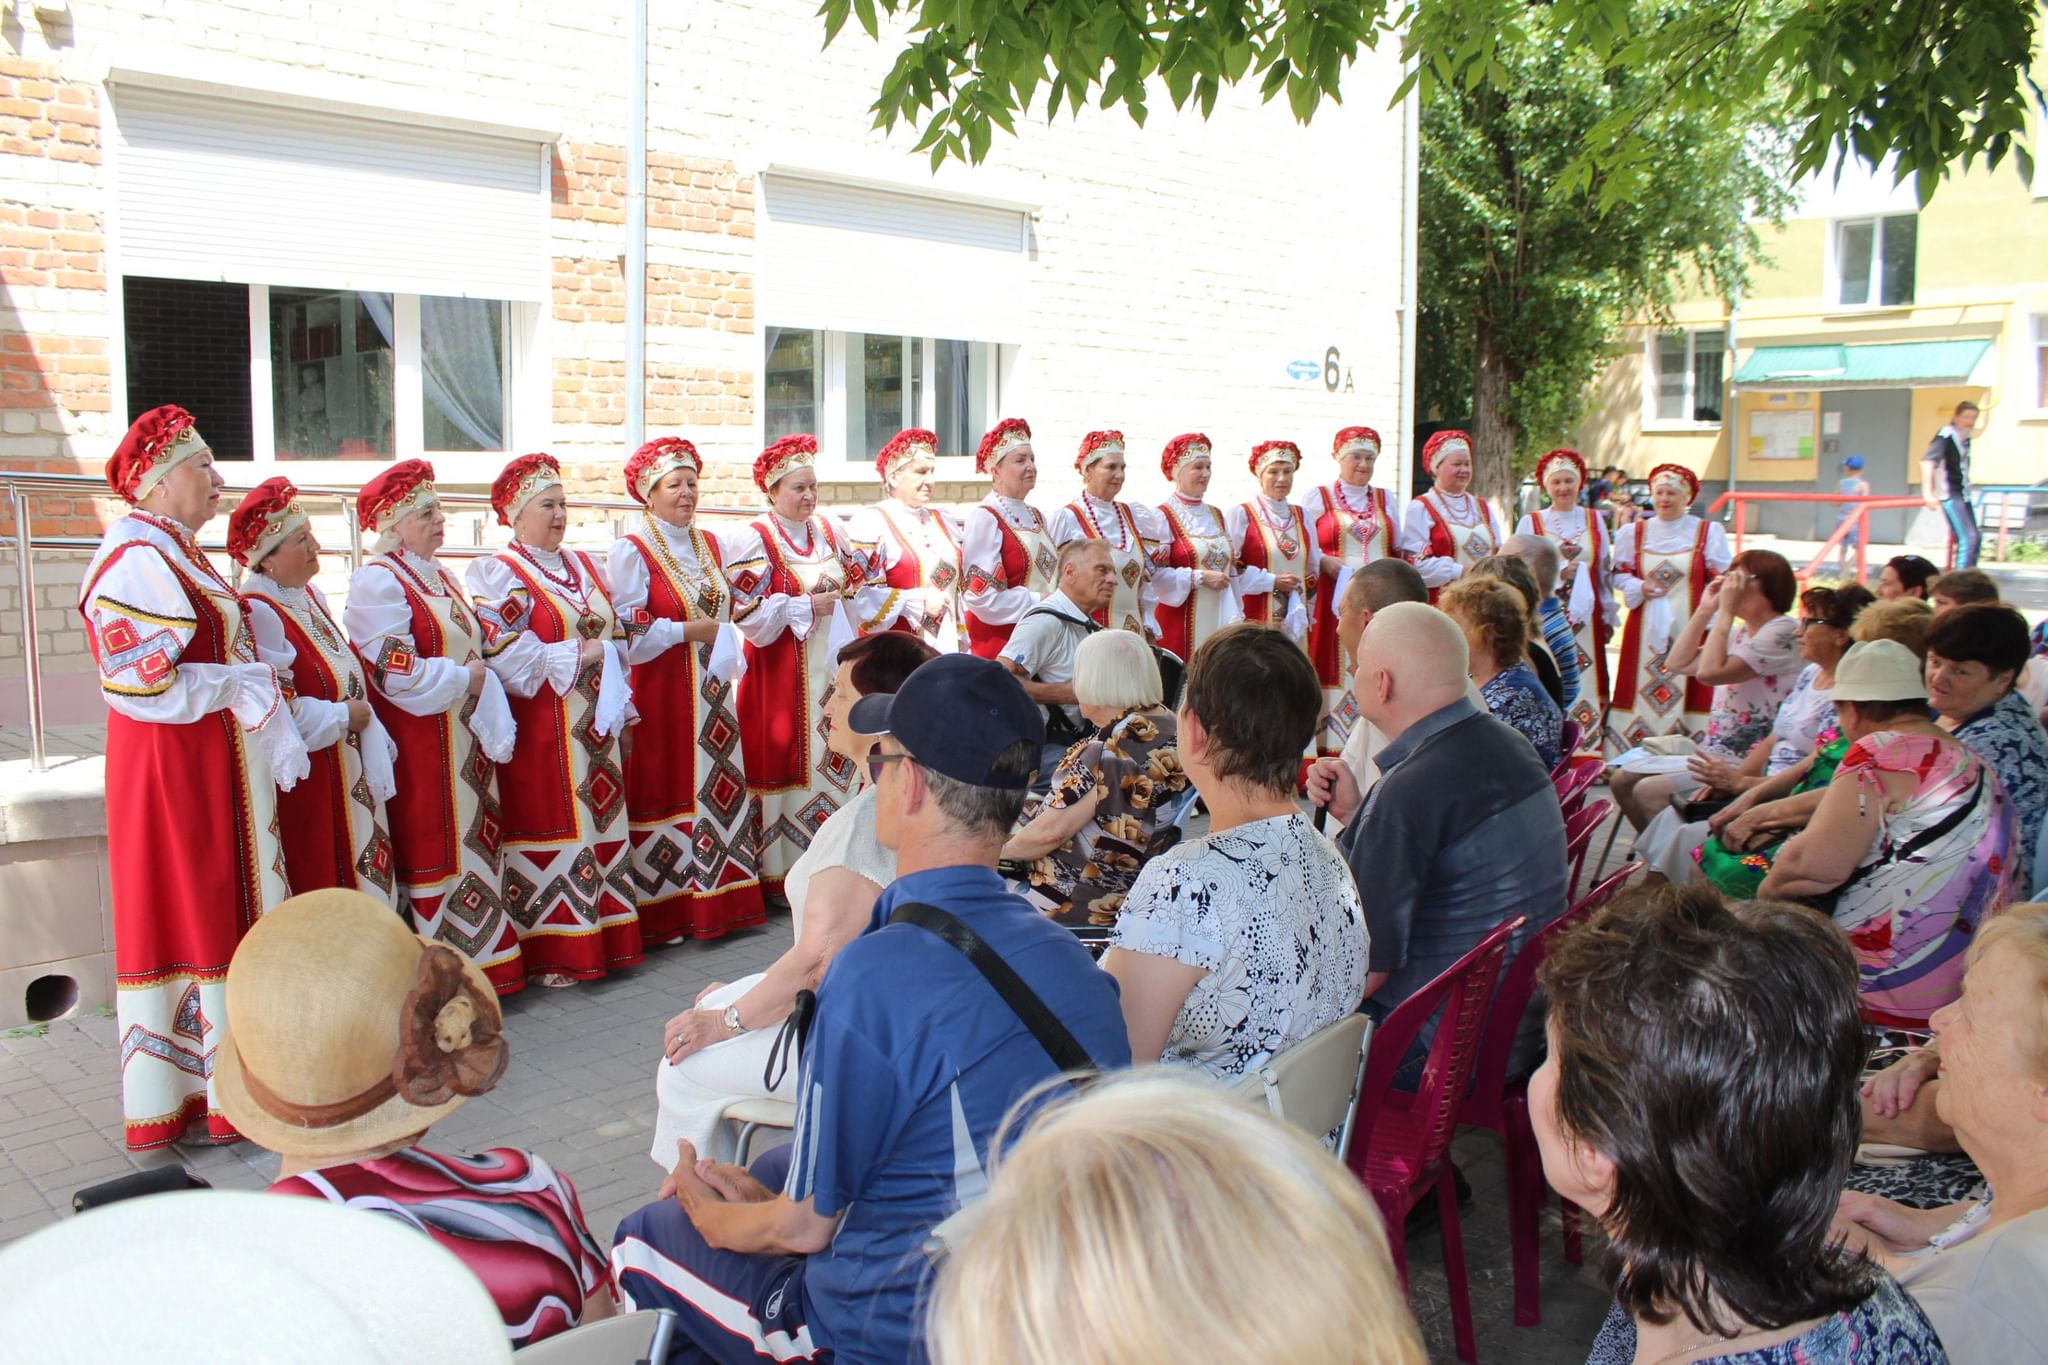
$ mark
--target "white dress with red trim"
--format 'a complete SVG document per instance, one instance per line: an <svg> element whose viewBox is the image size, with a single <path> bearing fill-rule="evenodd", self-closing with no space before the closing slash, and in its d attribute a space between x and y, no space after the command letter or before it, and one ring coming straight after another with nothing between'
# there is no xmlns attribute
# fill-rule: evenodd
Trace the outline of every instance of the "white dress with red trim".
<svg viewBox="0 0 2048 1365"><path fill-rule="evenodd" d="M1340 481L1312 489L1303 497L1302 510L1319 552L1318 588L1313 602L1308 647L1324 693L1324 719L1317 738L1317 751L1326 757L1341 754L1357 719L1356 701L1350 689L1348 668L1336 632L1336 606L1344 573L1384 557L1410 558L1421 542L1406 531L1402 512L1390 492L1371 485L1349 485Z"/></svg>
<svg viewBox="0 0 2048 1365"><path fill-rule="evenodd" d="M486 662L505 688L518 730L514 751L498 774L503 827L501 887L504 907L516 926L527 975L592 980L643 960L642 939L630 867L622 731L630 695L615 613L601 572L592 556L577 550L544 551L515 541L499 554L470 562L465 582L487 634ZM579 659L586 640L600 642L601 658L586 665Z"/></svg>
<svg viewBox="0 0 2048 1365"><path fill-rule="evenodd" d="M970 650L979 657L994 658L1008 641L1017 622L1057 586L1057 549L1047 520L1028 503L991 492L964 520L962 551L964 581L962 599Z"/></svg>
<svg viewBox="0 0 2048 1365"><path fill-rule="evenodd" d="M1580 506L1567 513L1545 508L1522 517L1515 534L1543 536L1555 542L1572 581L1563 591L1565 609L1573 632L1580 683L1578 694L1571 702L1567 717L1581 726L1581 752L1600 753L1603 742L1603 718L1612 693L1608 670L1607 646L1620 614L1613 595L1613 536L1598 514Z"/></svg>
<svg viewBox="0 0 2048 1365"><path fill-rule="evenodd" d="M370 700L364 667L317 586L286 588L260 573L249 575L241 586L260 655L290 681L291 709L309 751L310 775L277 799L288 873L294 893L332 887L354 889L394 905L396 896L394 854L385 803L395 792L395 743L375 716L361 732L350 732L348 702Z"/></svg>
<svg viewBox="0 0 2048 1365"><path fill-rule="evenodd" d="M480 694L470 696L468 662L481 659L487 635L465 593L439 562L399 549L365 562L352 579L342 623L368 669L372 705L398 745L398 791L387 804L398 869L399 902L419 933L460 951L483 972L502 996L522 989L527 979L516 927L505 910L502 894L502 820L498 765L512 756L517 731L501 684L487 669Z"/></svg>
<svg viewBox="0 0 2048 1365"><path fill-rule="evenodd" d="M1617 531L1614 547L1614 580L1631 612L1623 629L1609 717L1608 741L1617 753L1638 745L1645 737L1673 734L1696 736L1705 730L1712 703L1712 687L1671 671L1666 665L1671 644L1698 604L1709 579L1727 570L1732 558L1721 524L1687 514L1668 522L1658 517L1635 522ZM1646 582L1663 589L1663 607L1643 593Z"/></svg>
<svg viewBox="0 0 2048 1365"><path fill-rule="evenodd" d="M734 619L747 641L747 672L740 686L739 713L748 786L758 802L761 825L761 880L766 891L778 895L786 873L807 848L817 829L853 794L857 784L856 765L827 746L823 698L834 672L837 646L855 637L861 606L873 599L859 592L866 576L866 565L825 516L794 526L772 511L733 538L726 572L734 592ZM829 593L842 599L825 620L814 617L810 594Z"/></svg>
<svg viewBox="0 0 2048 1365"><path fill-rule="evenodd" d="M609 558L613 599L627 639L626 652L635 693L647 702L632 728L626 768L632 871L645 943L658 944L681 938L710 939L766 919L759 878L760 821L744 772L736 686L730 671L713 672L714 643L684 641L683 626L690 621L731 622L735 598L725 571L734 561L717 535L698 527L678 528L643 512L640 524L615 544Z"/></svg>
<svg viewBox="0 0 2048 1365"><path fill-rule="evenodd" d="M1222 514L1208 503L1188 501L1175 493L1159 509L1168 537L1163 563L1153 568L1151 577L1159 644L1184 661L1191 658L1196 648L1221 627L1244 618L1237 596L1239 563ZM1197 585L1195 575L1206 570L1225 574L1232 580L1220 589Z"/></svg>
<svg viewBox="0 0 2048 1365"><path fill-rule="evenodd" d="M889 629L918 635L942 653L966 649L966 630L962 613L962 527L946 511L932 506L914 510L892 497L854 514L847 523L847 535L855 551L868 561L868 577L887 586L878 608L859 623L862 635ZM944 610L934 616L928 610L928 600L934 593L944 598Z"/></svg>
<svg viewBox="0 0 2048 1365"><path fill-rule="evenodd" d="M306 755L277 673L260 658L241 600L180 526L139 510L110 526L88 570L78 603L108 707L105 798L113 923L122 1104L126 1145L136 1150L163 1146L187 1134L228 1142L238 1136L219 1109L211 1085L214 1055L228 1041L223 980L236 945L253 922L290 895L276 806L277 784L295 785L307 771Z"/></svg>
<svg viewBox="0 0 2048 1365"><path fill-rule="evenodd" d="M1079 498L1054 512L1049 532L1056 548L1083 539L1102 539L1109 547L1117 581L1109 605L1094 614L1098 625L1127 630L1151 638L1154 628L1150 626L1157 604L1151 579L1154 568L1164 564L1170 535L1163 517L1156 509L1138 504L1097 499L1084 491Z"/></svg>
<svg viewBox="0 0 2048 1365"><path fill-rule="evenodd" d="M1286 502L1275 502L1260 494L1251 501L1231 507L1225 514L1226 533L1239 566L1238 590L1245 619L1282 628L1306 648L1321 555L1302 508ZM1302 580L1302 587L1275 600L1274 583L1280 575L1292 575Z"/></svg>
<svg viewBox="0 0 2048 1365"><path fill-rule="evenodd" d="M1405 538L1415 556L1415 564L1434 604L1443 587L1460 577L1472 564L1497 552L1503 538L1492 506L1487 500L1469 491L1454 497L1433 488L1418 496L1408 507L1405 518Z"/></svg>

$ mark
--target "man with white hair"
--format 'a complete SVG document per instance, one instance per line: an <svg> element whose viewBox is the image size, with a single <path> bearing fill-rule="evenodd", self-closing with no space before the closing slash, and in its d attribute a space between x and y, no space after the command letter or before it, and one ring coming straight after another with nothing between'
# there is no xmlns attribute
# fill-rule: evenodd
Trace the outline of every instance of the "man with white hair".
<svg viewBox="0 0 2048 1365"><path fill-rule="evenodd" d="M1528 917L1510 949L1516 951L1565 908L1566 876L1563 821L1547 772L1525 739L1466 697L1468 654L1464 632L1441 611L1407 601L1376 611L1359 640L1353 686L1360 715L1388 738L1376 758L1383 777L1362 803L1355 777L1339 759L1319 759L1309 773L1308 794L1348 825L1336 842L1349 861L1365 911L1370 945L1365 1008L1380 1019L1472 948L1494 925L1519 915ZM1424 1028L1400 1077L1417 1076L1434 1027ZM1517 1045L1517 1059L1533 1061L1540 1034L1540 1013Z"/></svg>
<svg viewBox="0 0 2048 1365"><path fill-rule="evenodd" d="M1502 553L1519 559L1528 566L1543 596L1540 605L1543 641L1556 663L1564 696L1564 711L1571 718L1581 687L1579 650L1568 614L1556 591L1563 558L1557 543L1545 536L1518 532L1503 542Z"/></svg>

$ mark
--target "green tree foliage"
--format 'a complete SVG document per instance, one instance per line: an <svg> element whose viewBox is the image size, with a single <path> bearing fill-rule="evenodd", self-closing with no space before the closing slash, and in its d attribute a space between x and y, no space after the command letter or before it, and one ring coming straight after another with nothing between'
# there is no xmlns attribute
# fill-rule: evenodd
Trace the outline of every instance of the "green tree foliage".
<svg viewBox="0 0 2048 1365"><path fill-rule="evenodd" d="M1502 67L1502 80L1468 89L1437 84L1422 103L1420 156L1418 410L1470 421L1475 439L1476 483L1487 495L1505 495L1537 454L1562 440L1582 416L1588 386L1613 355L1617 328L1624 317L1659 314L1686 286L1729 297L1759 248L1752 221L1776 219L1784 210L1788 145L1757 132L1745 134L1674 108L1638 120L1628 163L1578 178L1586 138L1664 84L1659 74L1604 63L1594 51L1545 37L1520 48L1497 44L1490 59ZM1767 106L1754 102L1725 109L1736 129L1766 128L1773 119ZM1626 182L1625 195L1607 195L1612 178Z"/></svg>
<svg viewBox="0 0 2048 1365"><path fill-rule="evenodd" d="M1211 112L1223 84L1255 79L1265 99L1285 96L1296 118L1307 121L1324 98L1341 98L1340 78L1359 52L1397 31L1426 97L1438 86L1507 91L1517 64L1507 54L1545 49L1589 54L1610 67L1652 74L1585 131L1562 180L1593 191L1603 212L1633 197L1634 177L1647 171L1658 117L1675 113L1725 125L1725 110L1780 96L1793 140L1793 173L1817 172L1835 148L1853 149L1874 165L1888 151L1919 181L1923 202L1950 164L2017 155L2030 174L2023 143L2028 95L2041 96L2024 72L2041 20L2040 0L1556 0L1538 5L1519 0L1130 0L822 0L828 44L852 19L873 39L886 19L904 44L874 103L877 126L915 125L935 167L949 157L979 162L997 129L1013 133L1015 115L1122 106L1140 124L1161 86L1175 107Z"/></svg>

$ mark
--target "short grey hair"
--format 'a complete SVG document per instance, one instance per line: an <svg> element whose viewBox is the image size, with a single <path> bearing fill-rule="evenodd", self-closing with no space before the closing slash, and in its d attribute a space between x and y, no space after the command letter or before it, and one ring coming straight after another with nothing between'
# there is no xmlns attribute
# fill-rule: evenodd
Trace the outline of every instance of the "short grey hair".
<svg viewBox="0 0 2048 1365"><path fill-rule="evenodd" d="M1517 533L1509 537L1502 547L1502 553L1519 558L1529 567L1543 593L1547 596L1555 593L1562 562L1560 550L1557 542L1546 536Z"/></svg>
<svg viewBox="0 0 2048 1365"><path fill-rule="evenodd" d="M1163 702L1163 684L1155 655L1149 645L1134 632L1116 629L1093 632L1077 646L1072 683L1079 704L1119 709L1157 707Z"/></svg>
<svg viewBox="0 0 2048 1365"><path fill-rule="evenodd" d="M1020 818L1029 795L1026 786L995 788L971 785L946 776L922 764L917 765L937 807L963 833L986 838L1007 839ZM1025 778L1037 774L1040 747L1029 740L1020 740L999 752L992 766L996 773Z"/></svg>

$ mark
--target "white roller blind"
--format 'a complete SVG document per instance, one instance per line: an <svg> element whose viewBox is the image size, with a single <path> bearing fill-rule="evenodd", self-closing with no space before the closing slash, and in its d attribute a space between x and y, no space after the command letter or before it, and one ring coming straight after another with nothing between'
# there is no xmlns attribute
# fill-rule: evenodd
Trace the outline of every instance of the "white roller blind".
<svg viewBox="0 0 2048 1365"><path fill-rule="evenodd" d="M1019 211L854 186L784 174L763 176L765 219L759 287L767 324L1001 343L1020 341L1028 312L1026 218Z"/></svg>
<svg viewBox="0 0 2048 1365"><path fill-rule="evenodd" d="M540 301L548 290L550 196L538 142L125 85L114 92L120 139L117 166L121 268L125 274L277 285Z"/></svg>

